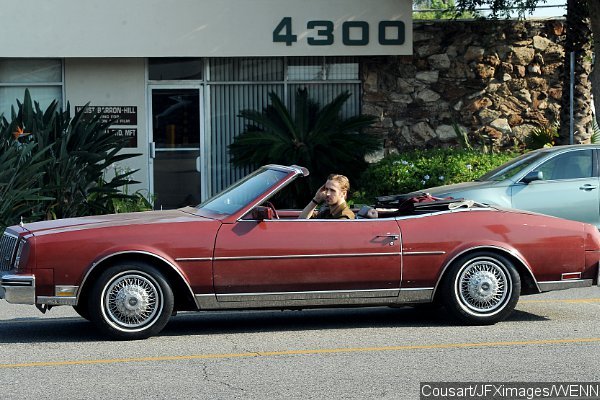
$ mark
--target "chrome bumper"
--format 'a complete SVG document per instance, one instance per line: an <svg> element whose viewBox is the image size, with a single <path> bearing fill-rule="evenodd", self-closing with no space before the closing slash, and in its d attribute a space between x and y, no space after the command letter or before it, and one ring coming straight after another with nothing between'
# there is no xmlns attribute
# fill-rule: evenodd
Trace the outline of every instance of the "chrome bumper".
<svg viewBox="0 0 600 400"><path fill-rule="evenodd" d="M542 293L549 291L569 289L575 288L590 287L593 285L593 279L579 279L575 280L551 281L542 282L538 282L538 285Z"/></svg>
<svg viewBox="0 0 600 400"><path fill-rule="evenodd" d="M35 275L11 275L7 274L1 276L0 285L0 299L3 298L8 302L14 304L28 304L32 305L35 304Z"/></svg>

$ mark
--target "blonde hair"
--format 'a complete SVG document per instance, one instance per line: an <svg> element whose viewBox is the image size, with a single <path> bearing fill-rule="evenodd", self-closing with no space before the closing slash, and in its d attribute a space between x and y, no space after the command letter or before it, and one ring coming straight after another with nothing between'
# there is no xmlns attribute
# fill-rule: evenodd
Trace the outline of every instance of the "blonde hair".
<svg viewBox="0 0 600 400"><path fill-rule="evenodd" d="M327 180L329 180L337 182L340 187L341 191L346 191L346 198L350 188L350 184L349 180L346 176L339 174L330 174L327 178Z"/></svg>

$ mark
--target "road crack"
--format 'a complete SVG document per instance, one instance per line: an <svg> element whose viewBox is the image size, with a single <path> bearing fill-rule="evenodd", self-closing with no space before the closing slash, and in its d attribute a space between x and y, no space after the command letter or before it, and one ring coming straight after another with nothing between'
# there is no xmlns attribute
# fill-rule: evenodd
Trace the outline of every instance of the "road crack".
<svg viewBox="0 0 600 400"><path fill-rule="evenodd" d="M208 365L203 365L202 372L204 381L214 384L217 384L225 387L229 389L244 393L246 389L239 387L235 386L225 381L220 380L211 378L208 371Z"/></svg>

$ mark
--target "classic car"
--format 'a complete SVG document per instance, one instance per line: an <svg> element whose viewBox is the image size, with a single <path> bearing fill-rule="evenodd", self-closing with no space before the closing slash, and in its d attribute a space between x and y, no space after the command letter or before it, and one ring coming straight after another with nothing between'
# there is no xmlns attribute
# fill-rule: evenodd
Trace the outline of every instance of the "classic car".
<svg viewBox="0 0 600 400"><path fill-rule="evenodd" d="M510 208L521 209L594 224L600 229L600 144L572 145L550 147L532 151L513 159L474 181L425 189L424 191L438 197L466 198L480 202Z"/></svg>
<svg viewBox="0 0 600 400"><path fill-rule="evenodd" d="M354 220L298 219L299 210L276 208L271 201L293 181L309 175L305 167L270 165L263 167L199 206L171 210L84 217L22 224L8 227L0 240L1 297L10 303L35 305L43 312L60 305L72 306L83 317L93 322L102 333L117 339L141 339L159 333L177 311L252 309L299 309L315 307L416 305L435 302L443 305L462 324L493 324L509 316L521 295L597 284L600 258L600 233L593 225L520 211L502 209L467 201L416 201L399 196L380 197L374 207L363 206Z"/></svg>

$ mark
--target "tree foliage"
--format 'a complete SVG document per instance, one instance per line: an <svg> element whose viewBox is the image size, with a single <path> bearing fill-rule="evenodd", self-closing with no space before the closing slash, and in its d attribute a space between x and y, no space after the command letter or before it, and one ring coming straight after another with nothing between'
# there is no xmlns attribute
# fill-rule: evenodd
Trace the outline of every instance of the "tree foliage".
<svg viewBox="0 0 600 400"><path fill-rule="evenodd" d="M348 176L351 180L358 177L366 167L365 155L380 149L380 141L375 135L361 131L373 123L376 118L372 116L360 115L347 118L341 117L341 109L350 96L350 92L344 92L323 107L311 100L306 89L299 89L295 95L295 104L292 113L275 93L269 93L270 104L261 111L253 110L243 110L239 115L248 121L244 132L237 137L229 147L232 163L237 166L258 166L272 163L288 165L293 164L307 167L311 173L308 179L300 180L293 196L294 200L290 206L296 206L307 202L330 173L340 173Z"/></svg>
<svg viewBox="0 0 600 400"><path fill-rule="evenodd" d="M37 143L21 144L6 137L7 126L2 126L0 149L0 232L6 226L17 223L22 216L33 214L29 203L45 199L40 193L39 182L44 172L44 165L49 161L42 159L47 149L39 150Z"/></svg>
<svg viewBox="0 0 600 400"><path fill-rule="evenodd" d="M17 100L17 109L12 108L10 121L3 116L0 120L0 193L2 199L0 211L0 222L2 226L15 223L22 217L27 221L80 216L110 212L114 199L132 197L118 190L125 185L134 182L129 178L134 171L127 171L116 175L110 180L105 180L105 171L110 165L137 155L134 154L119 154L127 139L113 134L107 129L110 123L100 122L100 115L95 115L91 119L86 117L84 108L71 117L68 104L66 112L60 109L57 101L53 101L46 110L42 110L37 102L32 101L30 94L26 89L23 103Z"/></svg>
<svg viewBox="0 0 600 400"><path fill-rule="evenodd" d="M476 13L478 9L485 8L491 9L491 18L508 18L513 15L515 11L522 17L533 12L538 4L539 3L545 3L547 0L456 0L456 7L458 10Z"/></svg>
<svg viewBox="0 0 600 400"><path fill-rule="evenodd" d="M418 20L428 20L451 19L473 19L479 17L479 12L471 12L458 10L454 0L413 0L413 19Z"/></svg>

